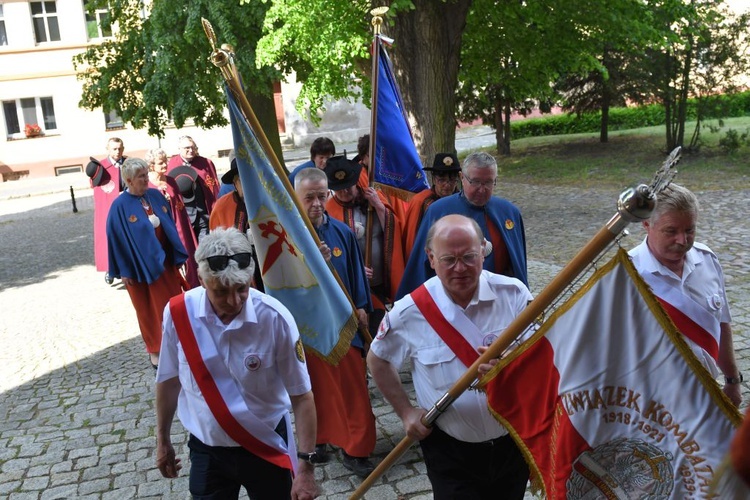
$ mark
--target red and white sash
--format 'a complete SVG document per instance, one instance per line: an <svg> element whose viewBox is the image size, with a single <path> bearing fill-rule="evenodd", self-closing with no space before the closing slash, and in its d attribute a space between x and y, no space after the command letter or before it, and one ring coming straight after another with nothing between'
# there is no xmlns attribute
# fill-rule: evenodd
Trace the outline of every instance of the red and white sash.
<svg viewBox="0 0 750 500"><path fill-rule="evenodd" d="M479 329L464 313L461 309L452 303L448 306L439 307L434 298L437 289L430 290L428 287L442 286L438 280L430 280L413 291L410 295L427 322L462 362L467 367L471 366L480 355L465 337L477 339L477 345L481 344L482 334Z"/></svg>
<svg viewBox="0 0 750 500"><path fill-rule="evenodd" d="M660 302L680 332L708 353L718 363L721 330L720 323L714 316L698 303L678 289L648 273L642 276L651 288L654 294Z"/></svg>
<svg viewBox="0 0 750 500"><path fill-rule="evenodd" d="M228 368L221 358L211 337L206 335L195 336L184 300L196 300L190 296L179 295L170 299L169 305L176 332L195 380L212 414L226 434L250 452L275 465L294 471L296 467L296 449L288 413L285 417L289 445L286 445L281 437L273 428L256 418L247 406L237 385Z"/></svg>

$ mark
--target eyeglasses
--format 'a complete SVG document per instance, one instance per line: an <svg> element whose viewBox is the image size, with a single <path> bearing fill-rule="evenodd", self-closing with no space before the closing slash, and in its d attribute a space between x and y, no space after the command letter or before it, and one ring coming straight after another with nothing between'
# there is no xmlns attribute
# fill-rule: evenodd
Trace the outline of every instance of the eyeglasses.
<svg viewBox="0 0 750 500"><path fill-rule="evenodd" d="M495 186L497 182L497 177L491 181L482 181L474 180L466 176L462 177L473 187L479 187L483 188L490 189Z"/></svg>
<svg viewBox="0 0 750 500"><path fill-rule="evenodd" d="M452 184L457 182L458 180L458 176L433 176L433 182L436 184Z"/></svg>
<svg viewBox="0 0 750 500"><path fill-rule="evenodd" d="M206 259L211 270L216 272L226 269L230 260L234 260L240 269L244 269L248 267L252 260L252 253L247 252L230 255L219 255L208 257Z"/></svg>
<svg viewBox="0 0 750 500"><path fill-rule="evenodd" d="M479 263L480 259L480 253L476 252L471 252L463 255L459 257L454 255L446 255L442 256L437 259L441 266L447 269L453 269L460 259L466 267L474 267Z"/></svg>

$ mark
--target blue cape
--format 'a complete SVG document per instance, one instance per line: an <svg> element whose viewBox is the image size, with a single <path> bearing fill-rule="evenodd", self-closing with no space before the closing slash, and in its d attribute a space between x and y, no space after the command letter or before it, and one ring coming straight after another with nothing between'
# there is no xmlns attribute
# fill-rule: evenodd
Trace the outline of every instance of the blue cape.
<svg viewBox="0 0 750 500"><path fill-rule="evenodd" d="M334 267L351 298L356 308L361 308L370 313L373 309L368 282L364 272L364 261L353 231L345 224L325 214L323 224L315 230L321 239L332 251L331 261ZM358 331L352 342L353 346L361 348L364 346L363 339Z"/></svg>
<svg viewBox="0 0 750 500"><path fill-rule="evenodd" d="M430 205L422 220L397 293L396 300L410 293L430 278L436 275L424 250L428 231L434 222L446 215L459 214L474 219L479 225L486 239L491 241L486 219L486 215L500 232L506 245L514 276L528 286L525 234L522 218L519 209L507 200L493 196L484 208L471 205L461 192L437 200ZM491 255L484 259L483 269L496 273L494 260Z"/></svg>
<svg viewBox="0 0 750 500"><path fill-rule="evenodd" d="M140 198L125 191L116 198L111 207L107 219L107 231L109 266L109 275L114 278L128 277L142 283L150 284L157 280L164 270L165 252L141 203ZM181 241L168 202L158 189L149 188L143 196L152 207L153 213L157 216L172 249L171 261L176 267L181 265L189 258Z"/></svg>

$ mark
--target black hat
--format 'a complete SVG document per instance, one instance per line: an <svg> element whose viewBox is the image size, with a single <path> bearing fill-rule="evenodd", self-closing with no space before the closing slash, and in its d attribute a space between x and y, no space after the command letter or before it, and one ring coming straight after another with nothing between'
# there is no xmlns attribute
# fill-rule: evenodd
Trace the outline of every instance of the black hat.
<svg viewBox="0 0 750 500"><path fill-rule="evenodd" d="M362 169L362 165L352 160L348 159L343 156L335 156L328 159L324 171L328 178L328 186L330 190L337 191L345 189L357 184Z"/></svg>
<svg viewBox="0 0 750 500"><path fill-rule="evenodd" d="M235 176L239 175L237 163L236 158L233 158L230 165L230 170L223 174L221 178L222 183L227 184L233 184Z"/></svg>
<svg viewBox="0 0 750 500"><path fill-rule="evenodd" d="M86 167L86 175L91 178L91 182L94 187L101 185L102 178L104 174L105 169L99 161L92 157L90 157L90 161Z"/></svg>
<svg viewBox="0 0 750 500"><path fill-rule="evenodd" d="M432 167L425 167L424 171L431 171L437 174L446 173L460 172L461 168L457 156L452 153L439 153L435 155Z"/></svg>
<svg viewBox="0 0 750 500"><path fill-rule="evenodd" d="M176 167L167 173L168 176L173 178L177 184L180 191L183 196L192 197L194 192L194 188L198 175L196 170L192 167L188 165L181 165Z"/></svg>

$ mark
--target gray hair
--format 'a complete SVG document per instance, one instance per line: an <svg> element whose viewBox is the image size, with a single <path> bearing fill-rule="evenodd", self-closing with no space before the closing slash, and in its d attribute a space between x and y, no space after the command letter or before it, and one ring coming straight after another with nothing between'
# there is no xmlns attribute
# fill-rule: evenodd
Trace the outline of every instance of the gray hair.
<svg viewBox="0 0 750 500"><path fill-rule="evenodd" d="M148 171L149 167L145 160L135 157L128 157L124 162L121 167L122 177L127 180L128 179L132 180L135 176L140 170L144 170Z"/></svg>
<svg viewBox="0 0 750 500"><path fill-rule="evenodd" d="M154 164L157 158L162 156L166 158L168 157L164 149L160 148L155 148L147 151L144 157L144 159L149 166Z"/></svg>
<svg viewBox="0 0 750 500"><path fill-rule="evenodd" d="M308 180L313 181L325 181L326 185L328 184L328 179L327 175L323 170L316 168L307 168L298 172L295 177L294 188L297 189L300 184L304 181Z"/></svg>
<svg viewBox="0 0 750 500"><path fill-rule="evenodd" d="M229 256L241 253L253 253L253 248L246 235L235 228L228 228L218 227L202 238L193 256L198 264L198 273L203 281L215 280L226 286L249 284L253 276L254 270L254 261L245 269L239 269L237 262L230 259L227 267L220 271L214 271L209 267L207 257L224 255Z"/></svg>
<svg viewBox="0 0 750 500"><path fill-rule="evenodd" d="M673 212L688 213L693 215L696 219L699 211L699 204L696 196L688 189L680 185L671 182L668 186L657 195L656 205L650 218L650 222L654 223L663 215L668 212Z"/></svg>
<svg viewBox="0 0 750 500"><path fill-rule="evenodd" d="M485 152L476 152L468 155L464 160L461 167L463 175L467 177L469 168L484 169L492 169L497 173L497 163L494 157Z"/></svg>
<svg viewBox="0 0 750 500"><path fill-rule="evenodd" d="M425 246L425 250L432 250L432 242L438 230L449 223L446 219L450 217L463 222L469 221L476 234L477 240L480 244L484 242L484 235L481 228L475 220L468 217L456 214L450 214L442 217L433 223L428 232Z"/></svg>

